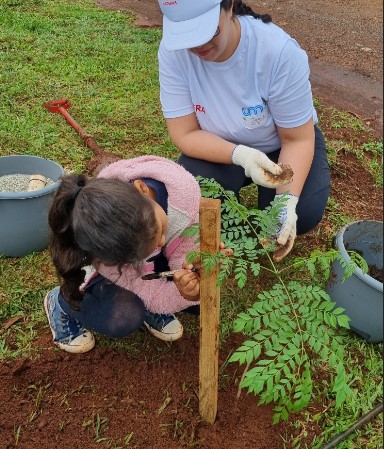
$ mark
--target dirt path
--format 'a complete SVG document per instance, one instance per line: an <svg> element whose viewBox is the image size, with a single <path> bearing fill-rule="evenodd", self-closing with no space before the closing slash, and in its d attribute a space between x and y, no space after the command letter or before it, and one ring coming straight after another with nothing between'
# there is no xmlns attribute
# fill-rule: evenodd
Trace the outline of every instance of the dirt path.
<svg viewBox="0 0 384 449"><path fill-rule="evenodd" d="M266 0L261 3L257 0L249 0L245 2L257 12L271 14L275 23L283 28L300 43L309 55L311 67L311 80L314 94L328 105L351 112L370 124L382 136L383 124L383 89L382 85L383 67L382 61L383 39L383 6L381 0L302 0ZM135 12L139 16L136 22L137 26L162 26L162 16L156 0L94 0L104 8Z"/></svg>

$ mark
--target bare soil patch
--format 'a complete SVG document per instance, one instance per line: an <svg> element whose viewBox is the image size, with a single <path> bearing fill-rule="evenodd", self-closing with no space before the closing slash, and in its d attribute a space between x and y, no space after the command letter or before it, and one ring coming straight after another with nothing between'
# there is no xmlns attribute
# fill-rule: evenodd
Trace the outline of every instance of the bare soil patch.
<svg viewBox="0 0 384 449"><path fill-rule="evenodd" d="M237 389L234 384L241 375L235 365L224 370L220 390L218 419L213 426L200 423L198 409L198 335L186 335L183 339L168 346L143 333L136 335L133 339L146 350L140 354L133 355L125 351L99 347L84 355L74 356L55 350L52 346L50 335L44 330L36 343L42 351L39 359L4 364L0 369L0 392L3 404L7 404L6 416L0 418L0 434L5 448L14 448L15 426L21 425L21 438L17 449L51 449L60 447L68 449L127 447L146 449L202 447L207 449L228 448L241 448L279 449L283 447L279 433L284 431L284 426L272 426L272 407L257 407L257 398L244 395L237 401ZM223 364L230 348L234 343L233 338L221 352L219 364ZM124 439L132 433L130 445L124 446ZM114 445L108 443L108 439L113 441Z"/></svg>

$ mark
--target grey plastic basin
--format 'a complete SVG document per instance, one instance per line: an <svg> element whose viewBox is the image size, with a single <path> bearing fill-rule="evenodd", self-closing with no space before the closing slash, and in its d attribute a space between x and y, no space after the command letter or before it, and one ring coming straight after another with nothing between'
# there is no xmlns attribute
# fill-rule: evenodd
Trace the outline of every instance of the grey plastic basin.
<svg viewBox="0 0 384 449"><path fill-rule="evenodd" d="M375 343L383 341L383 283L364 273L358 268L351 277L342 282L344 271L339 262L334 262L332 268L330 277L326 285L326 289L332 300L345 309L345 313L351 318L350 325L351 329L360 335L369 342ZM347 251L356 251L365 259L368 265L372 265L379 269L383 269L383 222L365 220L352 223L341 229L335 238L335 248L341 252L345 260L349 263L350 259Z"/></svg>
<svg viewBox="0 0 384 449"><path fill-rule="evenodd" d="M64 170L60 165L53 161L35 156L21 155L0 157L0 176L15 174L40 174L53 180L53 183L38 190L27 192L0 192L0 254L10 257L20 257L32 252L40 251L48 247L49 237L48 212L52 198L60 183L60 177L64 174Z"/></svg>

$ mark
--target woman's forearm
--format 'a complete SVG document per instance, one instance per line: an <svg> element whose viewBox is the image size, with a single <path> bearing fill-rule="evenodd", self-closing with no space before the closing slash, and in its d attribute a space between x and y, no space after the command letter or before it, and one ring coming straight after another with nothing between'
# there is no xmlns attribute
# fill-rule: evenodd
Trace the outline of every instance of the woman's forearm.
<svg viewBox="0 0 384 449"><path fill-rule="evenodd" d="M173 119L167 119L167 125L170 136L173 142L183 154L187 156L216 163L228 164L232 164L232 154L235 144L211 133L200 129L194 114ZM288 185L278 188L276 193L289 192L298 196L301 192L311 166L314 152L314 129L312 120L306 124L296 128L286 129L278 128L281 144L281 150L279 159L279 163L291 166L294 173L293 182Z"/></svg>
<svg viewBox="0 0 384 449"><path fill-rule="evenodd" d="M310 142L308 145L301 144L289 145L282 148L279 159L279 163L290 166L294 172L293 180L290 184L276 188L276 193L288 192L300 197L300 195L309 172L313 158L313 153Z"/></svg>
<svg viewBox="0 0 384 449"><path fill-rule="evenodd" d="M312 120L299 128L283 129L279 128L279 133L281 141L281 149L279 159L279 163L290 166L294 172L293 181L289 184L276 189L277 194L278 193L288 192L300 197L300 195L312 164L314 153L314 147L315 143L314 138L314 128Z"/></svg>
<svg viewBox="0 0 384 449"><path fill-rule="evenodd" d="M173 142L181 152L187 156L216 163L228 164L232 163L231 157L235 144L224 139L209 132L201 130L194 116L187 116L174 119L167 119L167 125L170 136Z"/></svg>

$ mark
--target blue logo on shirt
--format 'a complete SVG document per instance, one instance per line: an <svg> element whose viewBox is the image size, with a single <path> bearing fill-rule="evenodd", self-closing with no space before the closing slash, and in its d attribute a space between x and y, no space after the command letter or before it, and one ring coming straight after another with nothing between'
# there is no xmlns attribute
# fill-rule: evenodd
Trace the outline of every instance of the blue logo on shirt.
<svg viewBox="0 0 384 449"><path fill-rule="evenodd" d="M252 115L256 116L263 113L264 109L264 106L260 104L257 105L248 107L246 107L242 108L242 114L245 116L252 116Z"/></svg>

